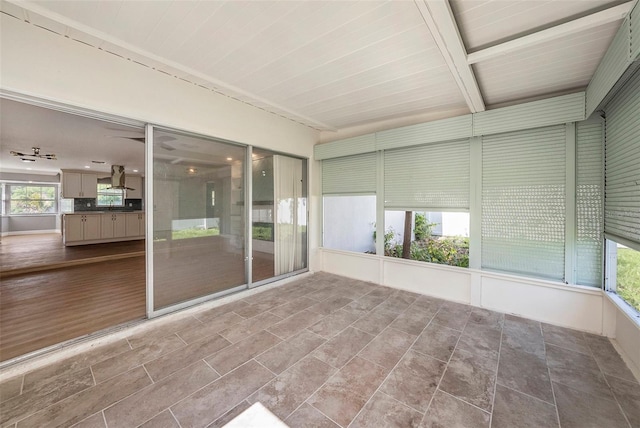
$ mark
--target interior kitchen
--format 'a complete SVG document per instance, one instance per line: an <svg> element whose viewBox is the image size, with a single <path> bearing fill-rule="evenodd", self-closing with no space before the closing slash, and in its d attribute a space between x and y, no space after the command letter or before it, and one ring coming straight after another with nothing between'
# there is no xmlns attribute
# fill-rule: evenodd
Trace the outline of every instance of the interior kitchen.
<svg viewBox="0 0 640 428"><path fill-rule="evenodd" d="M0 293L0 362L83 336L142 319L145 315L145 263L144 128L88 118L12 100L0 99L2 160L0 179L3 200L0 245Z"/></svg>

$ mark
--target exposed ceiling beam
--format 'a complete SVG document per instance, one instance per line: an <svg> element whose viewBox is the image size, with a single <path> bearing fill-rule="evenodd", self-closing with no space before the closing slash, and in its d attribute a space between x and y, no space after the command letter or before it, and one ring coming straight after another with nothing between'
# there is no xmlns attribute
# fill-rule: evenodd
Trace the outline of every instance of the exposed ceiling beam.
<svg viewBox="0 0 640 428"><path fill-rule="evenodd" d="M485 105L472 69L471 65L467 63L467 53L461 38L454 17L447 0L414 0L448 66L472 113L484 111Z"/></svg>
<svg viewBox="0 0 640 428"><path fill-rule="evenodd" d="M468 64L472 64L497 57L511 52L566 36L622 19L628 14L634 4L634 0L563 24L562 24L528 35L471 53L467 57Z"/></svg>

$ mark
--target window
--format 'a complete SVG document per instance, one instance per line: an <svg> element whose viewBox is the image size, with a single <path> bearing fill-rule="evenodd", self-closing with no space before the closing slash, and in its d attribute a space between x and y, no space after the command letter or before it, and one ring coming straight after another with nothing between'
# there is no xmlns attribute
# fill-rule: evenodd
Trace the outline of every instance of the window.
<svg viewBox="0 0 640 428"><path fill-rule="evenodd" d="M36 214L57 213L57 185L12 184L6 186L6 205L5 212L9 214Z"/></svg>
<svg viewBox="0 0 640 428"><path fill-rule="evenodd" d="M375 253L376 195L364 195L362 196L324 196L324 213L323 246L326 248L364 253Z"/></svg>
<svg viewBox="0 0 640 428"><path fill-rule="evenodd" d="M468 212L422 212L387 210L385 214L385 229L384 244L386 256L394 257L461 267L469 267L469 235L470 217ZM405 242L405 224L410 232L410 238Z"/></svg>
<svg viewBox="0 0 640 428"><path fill-rule="evenodd" d="M607 270L608 274L607 283L608 289L615 292L626 302L636 310L640 312L640 252L628 247L610 240L607 240L607 250L608 254L607 259L608 265Z"/></svg>
<svg viewBox="0 0 640 428"><path fill-rule="evenodd" d="M120 189L111 189L111 184L107 184L97 183L97 206L124 206L124 190Z"/></svg>

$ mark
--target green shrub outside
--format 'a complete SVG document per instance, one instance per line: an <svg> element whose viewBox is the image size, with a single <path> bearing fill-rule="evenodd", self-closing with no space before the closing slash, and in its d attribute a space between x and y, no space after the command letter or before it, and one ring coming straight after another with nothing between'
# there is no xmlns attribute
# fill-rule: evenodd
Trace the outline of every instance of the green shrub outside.
<svg viewBox="0 0 640 428"><path fill-rule="evenodd" d="M634 308L640 311L640 252L627 248L618 248L617 253L617 285L616 289L618 294Z"/></svg>

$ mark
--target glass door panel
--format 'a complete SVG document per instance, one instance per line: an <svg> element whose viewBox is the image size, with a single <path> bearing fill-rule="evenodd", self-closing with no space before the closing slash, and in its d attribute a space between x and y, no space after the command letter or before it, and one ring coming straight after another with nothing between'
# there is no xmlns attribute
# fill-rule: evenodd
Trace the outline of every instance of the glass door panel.
<svg viewBox="0 0 640 428"><path fill-rule="evenodd" d="M221 142L178 133L154 129L153 142L153 309L157 310L240 286L246 284L244 239L245 221L244 190L245 148Z"/></svg>
<svg viewBox="0 0 640 428"><path fill-rule="evenodd" d="M274 173L273 169L274 155L270 152L254 148L252 155L252 261L252 282L257 282L274 277L274 233L275 229L274 222Z"/></svg>

